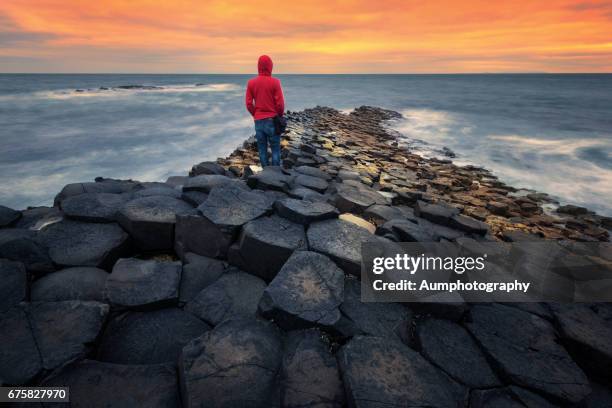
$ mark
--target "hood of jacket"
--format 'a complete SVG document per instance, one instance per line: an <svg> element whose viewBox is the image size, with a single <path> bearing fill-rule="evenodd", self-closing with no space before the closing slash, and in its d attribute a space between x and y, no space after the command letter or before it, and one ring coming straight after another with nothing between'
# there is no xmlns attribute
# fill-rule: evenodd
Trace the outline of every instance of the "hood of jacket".
<svg viewBox="0 0 612 408"><path fill-rule="evenodd" d="M259 75L270 76L271 76L272 71L273 67L273 63L270 57L266 55L263 55L259 57L258 64L258 71Z"/></svg>

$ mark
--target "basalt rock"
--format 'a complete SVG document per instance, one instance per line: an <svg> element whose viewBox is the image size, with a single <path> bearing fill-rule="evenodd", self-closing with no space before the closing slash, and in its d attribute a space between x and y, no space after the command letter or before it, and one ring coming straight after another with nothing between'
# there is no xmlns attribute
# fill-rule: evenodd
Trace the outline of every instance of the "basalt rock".
<svg viewBox="0 0 612 408"><path fill-rule="evenodd" d="M195 207L197 207L203 203L208 198L208 194L198 191L187 191L182 193L181 198L184 201L190 204Z"/></svg>
<svg viewBox="0 0 612 408"><path fill-rule="evenodd" d="M109 274L105 271L101 269L92 267L71 267L44 276L34 282L31 288L31 301L62 301L71 300L94 301L105 302L105 285Z"/></svg>
<svg viewBox="0 0 612 408"><path fill-rule="evenodd" d="M306 238L304 227L279 216L274 215L270 217L264 217L251 221L244 225L237 244L230 248L228 255L228 262L244 270L258 276L267 281L271 281L294 251L307 249Z"/></svg>
<svg viewBox="0 0 612 408"><path fill-rule="evenodd" d="M557 407L542 397L527 390L517 387L507 387L505 388L499 388L480 390L473 390L470 395L470 408L486 408L490 407L501 408L522 408L527 407L552 408Z"/></svg>
<svg viewBox="0 0 612 408"><path fill-rule="evenodd" d="M179 302L182 304L189 302L191 300L206 287L216 281L225 271L225 266L223 262L212 258L202 256L192 253L187 253L185 256L185 263L182 270L179 294Z"/></svg>
<svg viewBox="0 0 612 408"><path fill-rule="evenodd" d="M268 166L261 171L248 177L247 183L251 188L263 190L270 190L283 191L287 190L293 178L293 177L283 173L279 167Z"/></svg>
<svg viewBox="0 0 612 408"><path fill-rule="evenodd" d="M330 181L331 180L331 176L327 173L326 172L315 167L305 166L299 166L295 168L296 172L310 176L320 178L326 181Z"/></svg>
<svg viewBox="0 0 612 408"><path fill-rule="evenodd" d="M211 325L216 325L227 319L246 317L254 318L257 311L257 307L266 285L264 281L252 275L238 271L236 272L229 272L224 274L212 284L206 287L189 302L186 305L185 310L193 314Z"/></svg>
<svg viewBox="0 0 612 408"><path fill-rule="evenodd" d="M610 367L612 367L612 326L588 306L581 304L573 304L569 305L553 305L552 309L560 335L568 349L577 360L585 371L595 376L612 378Z"/></svg>
<svg viewBox="0 0 612 408"><path fill-rule="evenodd" d="M278 215L296 223L304 225L310 224L311 222L334 218L338 217L338 212L335 207L327 203L321 202L312 202L290 198L276 201L275 206Z"/></svg>
<svg viewBox="0 0 612 408"><path fill-rule="evenodd" d="M453 393L453 386L445 376L416 352L396 341L379 337L357 336L341 348L337 356L346 394L348 405L354 407L396 406L400 400L403 406L438 407L448 407L457 406Z"/></svg>
<svg viewBox="0 0 612 408"><path fill-rule="evenodd" d="M188 342L208 331L211 327L191 314L176 308L169 308L147 312L128 312L118 315L108 323L101 337L98 353L98 360L118 364L151 364L176 362L181 350Z"/></svg>
<svg viewBox="0 0 612 408"><path fill-rule="evenodd" d="M13 228L0 229L0 258L4 258L23 263L27 270L36 274L42 274L54 271L55 267L48 253L48 248L40 242L35 231Z"/></svg>
<svg viewBox="0 0 612 408"><path fill-rule="evenodd" d="M449 224L450 227L466 232L480 235L484 235L488 232L489 228L488 224L470 217L464 215L458 214L451 217Z"/></svg>
<svg viewBox="0 0 612 408"><path fill-rule="evenodd" d="M226 256L229 247L235 238L236 228L232 227L219 226L215 224L206 217L199 215L177 215L175 231L175 239L174 248L177 255L183 259L186 253L191 252L202 256L218 258Z"/></svg>
<svg viewBox="0 0 612 408"><path fill-rule="evenodd" d="M323 255L307 251L296 251L287 262L265 290L259 304L260 313L267 318L273 319L281 327L288 330L315 326L330 327L337 324L341 316L338 308L344 297L344 274L330 259Z"/></svg>
<svg viewBox="0 0 612 408"><path fill-rule="evenodd" d="M450 225L452 217L459 214L459 210L455 208L446 205L436 204L432 204L421 201L417 201L415 208L415 215L430 221L437 224L446 225Z"/></svg>
<svg viewBox="0 0 612 408"><path fill-rule="evenodd" d="M114 223L105 224L87 223L67 220L49 225L40 231L39 235L42 241L49 249L49 255L55 264L66 267L75 266L91 266L106 269L110 268L118 258L125 253L129 245L128 236L123 229Z"/></svg>
<svg viewBox="0 0 612 408"><path fill-rule="evenodd" d="M101 222L103 223L116 221L118 212L128 199L128 197L122 194L100 193L86 193L69 197L61 201L61 208L63 212L67 217L78 221L91 222Z"/></svg>
<svg viewBox="0 0 612 408"><path fill-rule="evenodd" d="M63 213L56 207L43 207L33 207L22 211L22 217L14 224L15 228L37 231L50 224L61 221L63 218Z"/></svg>
<svg viewBox="0 0 612 408"><path fill-rule="evenodd" d="M387 237L393 237L394 240L400 242L430 242L435 241L433 231L424 227L416 222L404 219L392 219L376 229L376 234Z"/></svg>
<svg viewBox="0 0 612 408"><path fill-rule="evenodd" d="M121 209L118 216L120 225L131 235L139 249L148 250L167 250L172 248L174 243L174 234L176 219L176 215L192 214L195 210L187 203L183 201L172 197L164 196L151 196L132 200L126 203Z"/></svg>
<svg viewBox="0 0 612 408"><path fill-rule="evenodd" d="M278 331L272 324L251 319L240 319L227 321L189 343L183 349L179 364L181 389L183 405L189 407L226 407L230 406L243 407L274 406L279 404L274 399L275 380L281 366L282 350L281 340Z"/></svg>
<svg viewBox="0 0 612 408"><path fill-rule="evenodd" d="M135 199L138 198L154 196L163 196L172 197L177 199L181 199L181 191L171 186L164 183L158 183L160 184L153 185L134 192L130 195Z"/></svg>
<svg viewBox="0 0 612 408"><path fill-rule="evenodd" d="M194 165L191 170L189 174L192 177L200 175L209 175L213 174L220 175L225 175L225 171L224 167L215 162L201 162L201 163Z"/></svg>
<svg viewBox="0 0 612 408"><path fill-rule="evenodd" d="M344 336L349 337L356 335L363 335L380 336L389 339L398 339L403 336L403 332L411 321L413 317L411 310L401 303L393 303L361 302L361 286L358 280L351 278L346 278L344 285L344 299L340 307L342 318L336 326L336 330Z"/></svg>
<svg viewBox="0 0 612 408"><path fill-rule="evenodd" d="M21 385L26 384L38 375L42 370L42 361L25 311L23 307L17 306L0 313L0 343L2 346L0 349L0 383L5 384Z"/></svg>
<svg viewBox="0 0 612 408"><path fill-rule="evenodd" d="M48 387L55 386L70 387L70 404L64 405L98 408L106 408L110 407L125 408L140 406L145 406L153 408L177 408L181 407L180 395L177 380L177 372L174 364L130 365L113 364L90 360L82 360L64 368L53 377L45 381L42 385Z"/></svg>
<svg viewBox="0 0 612 408"><path fill-rule="evenodd" d="M0 228L7 227L12 225L17 222L22 215L21 212L12 209L4 206L0 206Z"/></svg>
<svg viewBox="0 0 612 408"><path fill-rule="evenodd" d="M136 308L142 308L177 303L181 271L181 264L177 262L160 262L153 260L141 260L134 258L125 258L118 260L107 280L105 289L107 297L111 304L119 307Z"/></svg>
<svg viewBox="0 0 612 408"><path fill-rule="evenodd" d="M541 392L555 399L569 403L577 403L590 393L591 389L585 375L559 343L552 325L544 319L515 308L495 304L490 306L473 306L470 311L472 321L467 324L469 331L503 377L517 385Z"/></svg>
<svg viewBox="0 0 612 408"><path fill-rule="evenodd" d="M310 249L328 256L342 269L347 273L355 275L359 275L361 270L361 243L377 238L367 230L347 221L333 219L311 223L307 233L308 241Z"/></svg>
<svg viewBox="0 0 612 408"><path fill-rule="evenodd" d="M242 182L223 175L198 175L200 176L190 177L183 186L183 191L198 191L206 193L209 193L213 188L222 186L231 185L238 188L247 189L249 188Z"/></svg>
<svg viewBox="0 0 612 408"><path fill-rule="evenodd" d="M368 187L356 187L342 183L338 185L334 203L340 212L350 212L360 214L372 205L384 205L389 204L389 200L378 192L367 188Z"/></svg>
<svg viewBox="0 0 612 408"><path fill-rule="evenodd" d="M0 259L0 313L4 312L10 309L26 299L28 285L28 280L26 270L24 266L21 262L17 262L4 259Z"/></svg>
<svg viewBox="0 0 612 408"><path fill-rule="evenodd" d="M321 333L314 329L303 331L296 331L289 333L285 342L280 379L281 377L281 395L280 402L282 407L294 408L310 406L331 407L343 407L345 402L343 387L335 358L331 353L328 346L322 339Z"/></svg>
<svg viewBox="0 0 612 408"><path fill-rule="evenodd" d="M138 183L128 180L126 181L120 180L102 179L102 180L94 182L74 183L66 185L54 199L54 206L59 206L62 201L66 198L86 193L105 193L118 194L130 192L138 188Z"/></svg>
<svg viewBox="0 0 612 408"><path fill-rule="evenodd" d="M377 226L381 225L389 221L397 219L406 220L414 219L414 213L410 207L382 205L376 204L369 207L364 211L363 216L364 218L372 220Z"/></svg>
<svg viewBox="0 0 612 408"><path fill-rule="evenodd" d="M433 364L443 370L456 381L472 388L489 388L502 385L475 342L463 327L449 321L438 319L428 319L416 325L416 336L422 355ZM469 367L466 371L466 364L469 360Z"/></svg>
<svg viewBox="0 0 612 408"><path fill-rule="evenodd" d="M64 301L62 302L38 302L30 304L27 311L36 343L42 359L43 366L46 370L51 370L87 354L91 349L91 345L96 339L102 328L109 310L108 305L98 302Z"/></svg>
<svg viewBox="0 0 612 408"><path fill-rule="evenodd" d="M311 189L316 191L320 193L324 193L327 189L329 185L325 179L314 176L303 174L298 174L293 181L293 187L303 187Z"/></svg>

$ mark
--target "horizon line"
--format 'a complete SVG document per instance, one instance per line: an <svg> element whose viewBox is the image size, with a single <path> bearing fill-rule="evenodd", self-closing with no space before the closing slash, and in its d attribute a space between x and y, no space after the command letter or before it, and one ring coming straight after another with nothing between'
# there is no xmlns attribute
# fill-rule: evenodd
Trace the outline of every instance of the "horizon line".
<svg viewBox="0 0 612 408"><path fill-rule="evenodd" d="M447 73L439 72L424 73L422 72L390 73L280 73L275 75L344 75L543 75L611 75L612 71L608 72L557 72L535 71L533 72L451 72ZM166 73L144 72L0 72L0 75L258 75L254 72L246 73L221 73L217 72L205 73L174 73L170 72Z"/></svg>

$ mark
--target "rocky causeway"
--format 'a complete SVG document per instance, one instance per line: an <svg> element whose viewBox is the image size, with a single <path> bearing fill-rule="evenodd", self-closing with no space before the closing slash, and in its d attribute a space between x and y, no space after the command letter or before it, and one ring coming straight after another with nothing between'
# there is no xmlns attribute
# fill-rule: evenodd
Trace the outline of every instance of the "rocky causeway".
<svg viewBox="0 0 612 408"><path fill-rule="evenodd" d="M282 167L259 167L254 137L225 158L194 165L189 174L170 177L165 183L100 178L67 185L56 195L53 206L15 210L0 206L0 385L69 386L72 407L612 407L612 304L466 303L458 296L440 303L364 303L360 299L361 244L365 242L508 241L567 240L585 242L609 242L612 219L574 205L557 205L548 194L509 187L485 168L454 165L451 159L429 159L410 153L386 123L400 114L375 107L359 107L347 115L331 108L320 107L287 114L288 130L282 139Z"/></svg>

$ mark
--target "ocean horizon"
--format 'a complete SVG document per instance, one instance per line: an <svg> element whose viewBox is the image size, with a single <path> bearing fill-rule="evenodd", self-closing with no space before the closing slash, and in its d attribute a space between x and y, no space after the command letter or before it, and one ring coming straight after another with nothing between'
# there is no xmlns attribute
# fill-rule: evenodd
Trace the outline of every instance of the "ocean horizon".
<svg viewBox="0 0 612 408"><path fill-rule="evenodd" d="M454 163L484 166L510 185L548 193L561 202L585 206L604 215L612 216L612 74L291 74L277 75L283 83L287 109L293 111L321 105L347 112L362 105L377 106L398 111L404 118L388 124L400 133L402 142L418 154L445 157L446 147L455 153ZM55 193L68 183L93 180L96 176L137 179L143 181L164 181L168 176L185 174L194 163L226 156L252 134L252 120L244 108L244 86L251 75L233 74L0 74L0 170L4 178L0 191L0 204L16 208L51 204Z"/></svg>

